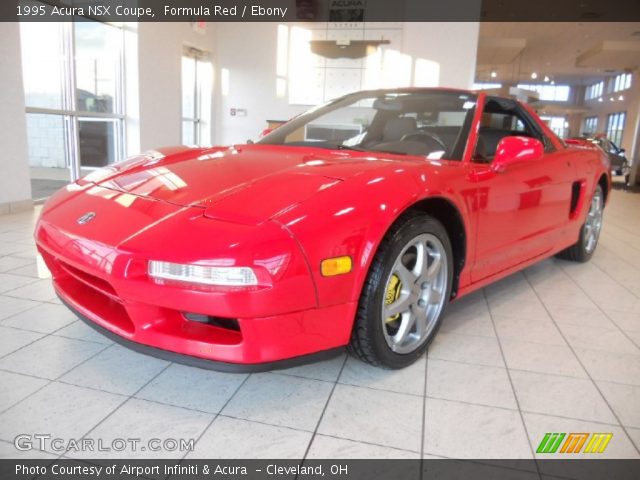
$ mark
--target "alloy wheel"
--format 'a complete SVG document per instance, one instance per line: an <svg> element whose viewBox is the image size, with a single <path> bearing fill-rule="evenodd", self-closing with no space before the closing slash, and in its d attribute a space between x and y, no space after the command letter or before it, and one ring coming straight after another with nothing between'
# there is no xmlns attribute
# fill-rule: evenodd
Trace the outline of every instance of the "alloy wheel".
<svg viewBox="0 0 640 480"><path fill-rule="evenodd" d="M586 220L584 228L585 228L584 235L584 243L585 251L589 254L594 251L598 241L602 225L603 211L603 197L601 189L598 188L594 194Z"/></svg>
<svg viewBox="0 0 640 480"><path fill-rule="evenodd" d="M434 234L420 234L405 245L396 259L386 282L382 308L382 327L387 344L395 353L404 354L414 351L424 343L435 326L446 301L446 294L448 282L448 262L446 251L442 243Z"/></svg>

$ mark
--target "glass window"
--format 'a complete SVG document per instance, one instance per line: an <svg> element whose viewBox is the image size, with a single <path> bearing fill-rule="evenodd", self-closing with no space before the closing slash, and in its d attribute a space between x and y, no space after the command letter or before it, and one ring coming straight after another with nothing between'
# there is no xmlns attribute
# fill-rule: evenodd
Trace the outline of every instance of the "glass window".
<svg viewBox="0 0 640 480"><path fill-rule="evenodd" d="M483 112L481 122L481 129L492 129L513 132L526 132L526 127L522 120L512 113L488 112Z"/></svg>
<svg viewBox="0 0 640 480"><path fill-rule="evenodd" d="M182 143L186 145L195 145L197 142L196 137L196 133L195 122L192 120L182 120Z"/></svg>
<svg viewBox="0 0 640 480"><path fill-rule="evenodd" d="M34 113L27 113L27 131L29 162L31 167L36 168L48 168L65 169L69 167L66 137L69 121L69 117L62 115ZM61 176L64 180L63 170Z"/></svg>
<svg viewBox="0 0 640 480"><path fill-rule="evenodd" d="M552 151L554 148L547 138L518 105L515 101L492 97L488 97L483 110L478 131L478 138L473 156L473 161L479 163L490 163L494 159L501 140L510 136L521 136L535 138L541 141L547 150Z"/></svg>
<svg viewBox="0 0 640 480"><path fill-rule="evenodd" d="M598 98L602 96L604 89L604 81L600 81L586 88L585 93L585 100L589 100Z"/></svg>
<svg viewBox="0 0 640 480"><path fill-rule="evenodd" d="M74 22L75 49L76 99L76 110L84 112L91 112L114 113L120 110L116 102L120 73L120 49L112 47L118 44L119 38L122 34L119 28L97 22Z"/></svg>
<svg viewBox="0 0 640 480"><path fill-rule="evenodd" d="M624 73L617 75L614 79L612 92L616 92L628 89L631 85L631 81L632 73Z"/></svg>
<svg viewBox="0 0 640 480"><path fill-rule="evenodd" d="M481 83L473 83L472 89L475 90L495 89L503 87L501 83L500 83L479 82Z"/></svg>
<svg viewBox="0 0 640 480"><path fill-rule="evenodd" d="M24 22L20 24L21 34L23 77L28 125L29 157L33 179L67 178L73 180L95 168L117 161L123 157L124 116L122 86L123 52L122 47L123 33L121 28L95 21L84 19L78 22L44 23Z"/></svg>
<svg viewBox="0 0 640 480"><path fill-rule="evenodd" d="M606 134L608 139L617 145L620 145L622 141L622 137L624 129L626 117L626 112L619 112L608 115L607 119Z"/></svg>
<svg viewBox="0 0 640 480"><path fill-rule="evenodd" d="M64 105L65 77L65 55L64 42L65 24L44 22L20 22L23 77L25 96L25 103L26 107L57 109L62 109Z"/></svg>
<svg viewBox="0 0 640 480"><path fill-rule="evenodd" d="M120 136L121 127L120 120L116 119L110 120L105 120L94 118L83 118L79 119L78 126L79 148L82 167L96 168L100 168L117 161L119 157L118 152L121 141Z"/></svg>
<svg viewBox="0 0 640 480"><path fill-rule="evenodd" d="M583 135L587 135L594 134L597 132L598 117L594 116L590 117L586 117L584 120L583 129Z"/></svg>
<svg viewBox="0 0 640 480"><path fill-rule="evenodd" d="M188 48L182 58L182 142L186 145L207 145L210 141L211 122L211 109L212 67L206 53L192 48Z"/></svg>
<svg viewBox="0 0 640 480"><path fill-rule="evenodd" d="M196 92L197 88L196 77L196 66L197 62L194 57L184 56L182 58L182 116L184 117L193 119L197 116L196 109Z"/></svg>
<svg viewBox="0 0 640 480"><path fill-rule="evenodd" d="M566 135L568 124L565 118L560 116L544 116L540 117L555 134L563 139Z"/></svg>
<svg viewBox="0 0 640 480"><path fill-rule="evenodd" d="M531 84L518 84L516 88L538 92L540 100L549 101L568 101L570 92L570 87L566 85Z"/></svg>
<svg viewBox="0 0 640 480"><path fill-rule="evenodd" d="M69 146L66 141L69 127L71 123L71 117L62 115L34 113L26 113L27 128L28 156L30 166L32 199L36 201L42 201L70 182L69 168Z"/></svg>

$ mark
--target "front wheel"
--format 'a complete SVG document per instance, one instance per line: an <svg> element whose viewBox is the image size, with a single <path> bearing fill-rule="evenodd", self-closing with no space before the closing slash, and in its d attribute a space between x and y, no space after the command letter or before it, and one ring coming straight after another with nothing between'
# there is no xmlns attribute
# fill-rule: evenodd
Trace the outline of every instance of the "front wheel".
<svg viewBox="0 0 640 480"><path fill-rule="evenodd" d="M421 214L412 214L400 219L384 238L373 261L362 291L349 350L352 354L366 362L387 368L402 368L414 362L421 356L436 333L450 297L453 274L453 258L451 244L445 228L434 218Z"/></svg>
<svg viewBox="0 0 640 480"><path fill-rule="evenodd" d="M577 262L585 262L589 260L593 254L596 248L602 226L604 205L604 194L601 186L598 184L593 195L587 217L581 229L578 241L570 247L557 254L559 258Z"/></svg>

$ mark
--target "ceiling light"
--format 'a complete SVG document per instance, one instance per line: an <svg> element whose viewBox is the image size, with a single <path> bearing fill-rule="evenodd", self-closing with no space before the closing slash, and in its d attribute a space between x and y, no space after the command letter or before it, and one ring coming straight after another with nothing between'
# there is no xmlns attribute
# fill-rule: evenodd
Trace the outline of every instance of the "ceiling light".
<svg viewBox="0 0 640 480"><path fill-rule="evenodd" d="M550 78L549 77L545 75L544 80L544 82L549 82L550 80Z"/></svg>
<svg viewBox="0 0 640 480"><path fill-rule="evenodd" d="M490 75L492 79L493 78L496 78L497 76L497 72L495 71L491 71Z"/></svg>
<svg viewBox="0 0 640 480"><path fill-rule="evenodd" d="M614 99L613 97L612 97L610 97L610 101L612 101L613 103Z"/></svg>
<svg viewBox="0 0 640 480"><path fill-rule="evenodd" d="M601 96L599 99L598 97L598 102L603 102L603 98Z"/></svg>
<svg viewBox="0 0 640 480"><path fill-rule="evenodd" d="M622 95L621 94L618 98L619 101L623 101L624 100L624 96Z"/></svg>
<svg viewBox="0 0 640 480"><path fill-rule="evenodd" d="M550 85L555 85L555 81L553 80L552 79L550 83L552 84Z"/></svg>
<svg viewBox="0 0 640 480"><path fill-rule="evenodd" d="M537 79L537 75L538 76L536 72L534 72L531 74L531 78L533 79Z"/></svg>

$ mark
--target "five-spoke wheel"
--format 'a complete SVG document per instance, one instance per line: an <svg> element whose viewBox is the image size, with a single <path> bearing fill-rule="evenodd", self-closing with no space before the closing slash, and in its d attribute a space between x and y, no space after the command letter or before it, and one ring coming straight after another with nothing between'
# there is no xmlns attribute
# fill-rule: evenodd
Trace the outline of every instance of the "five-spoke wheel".
<svg viewBox="0 0 640 480"><path fill-rule="evenodd" d="M567 260L579 262L585 262L589 260L595 251L598 242L603 221L603 214L605 199L603 188L598 184L593 192L584 224L580 230L578 241L573 245L557 254L558 257Z"/></svg>
<svg viewBox="0 0 640 480"><path fill-rule="evenodd" d="M451 295L453 272L453 258L450 240L444 227L437 219L418 212L411 212L400 218L383 239L374 258L362 291L349 349L351 353L369 363L390 368L401 368L412 363L424 353L430 341L435 335Z"/></svg>
<svg viewBox="0 0 640 480"><path fill-rule="evenodd" d="M397 353L407 353L413 351L425 341L434 327L445 302L448 272L445 249L441 241L432 234L420 234L409 241L396 258L387 280L381 318L385 338L390 348Z"/></svg>
<svg viewBox="0 0 640 480"><path fill-rule="evenodd" d="M585 232L584 247L587 253L591 253L594 251L598 241L602 225L603 209L604 204L602 191L599 187L595 192L592 199L584 228Z"/></svg>

